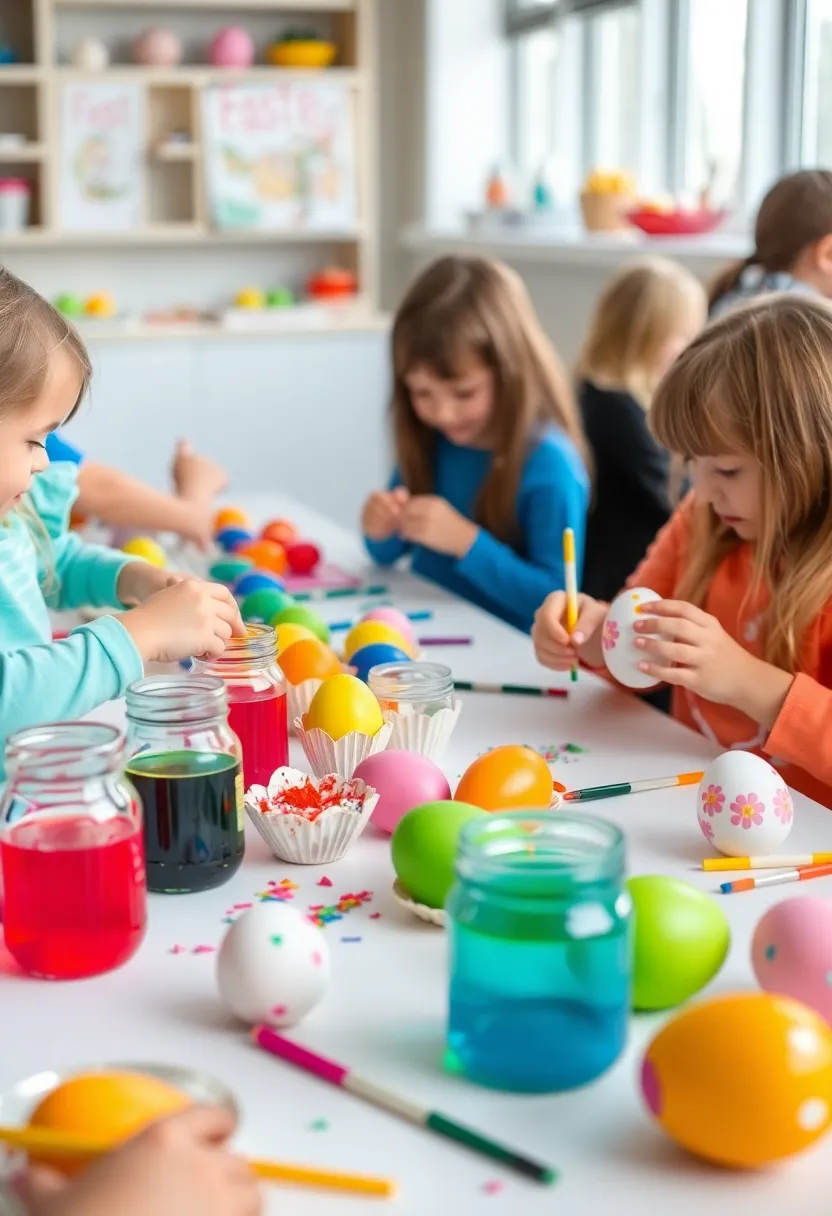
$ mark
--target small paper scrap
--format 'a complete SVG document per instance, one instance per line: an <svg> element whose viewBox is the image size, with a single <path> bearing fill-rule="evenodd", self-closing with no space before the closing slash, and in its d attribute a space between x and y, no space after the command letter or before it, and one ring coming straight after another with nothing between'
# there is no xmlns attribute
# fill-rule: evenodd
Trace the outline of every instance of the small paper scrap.
<svg viewBox="0 0 832 1216"><path fill-rule="evenodd" d="M176 944L168 952L173 955L177 955L188 952L187 947Z"/></svg>
<svg viewBox="0 0 832 1216"><path fill-rule="evenodd" d="M331 888L333 885L332 881L328 877L324 876L318 881L317 886L322 887Z"/></svg>
<svg viewBox="0 0 832 1216"><path fill-rule="evenodd" d="M371 919L375 920L380 918L382 915L378 912L374 912L369 915L369 919Z"/></svg>
<svg viewBox="0 0 832 1216"><path fill-rule="evenodd" d="M329 1130L330 1125L328 1120L324 1118L319 1118L312 1121L309 1125L309 1130L314 1131L324 1131Z"/></svg>
<svg viewBox="0 0 832 1216"><path fill-rule="evenodd" d="M505 1184L502 1180L494 1179L488 1181L483 1185L482 1189L485 1194L493 1196L502 1192L505 1188Z"/></svg>
<svg viewBox="0 0 832 1216"><path fill-rule="evenodd" d="M216 947L212 945L199 945L192 949L191 954L198 955L216 952Z"/></svg>
<svg viewBox="0 0 832 1216"><path fill-rule="evenodd" d="M342 943L360 943L363 939L359 936L357 937L342 937L341 940Z"/></svg>

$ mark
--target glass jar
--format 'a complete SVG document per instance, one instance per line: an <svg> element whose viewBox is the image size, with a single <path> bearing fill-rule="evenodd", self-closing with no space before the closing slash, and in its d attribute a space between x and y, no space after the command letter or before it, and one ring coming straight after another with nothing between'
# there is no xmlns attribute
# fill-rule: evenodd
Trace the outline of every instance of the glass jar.
<svg viewBox="0 0 832 1216"><path fill-rule="evenodd" d="M11 735L6 744L7 783L0 812L0 869L2 873L3 923L6 945L18 964L31 975L48 979L76 979L101 974L122 965L134 955L144 935L146 920L146 894L141 802L123 774L124 739L115 727L94 723L72 722L31 727Z"/></svg>
<svg viewBox="0 0 832 1216"><path fill-rule="evenodd" d="M127 689L127 775L139 793L144 807L144 831L148 889L160 893L189 893L211 889L225 883L238 869L244 856L244 811L240 743L229 727L226 688L221 680L209 676L153 676L137 681Z"/></svg>
<svg viewBox="0 0 832 1216"><path fill-rule="evenodd" d="M446 906L451 948L449 1048L463 1074L489 1087L520 1092L557 1092L587 1083L609 1068L624 1049L630 1004L631 960L631 900L624 886L625 843L619 829L601 819L541 811L497 813L468 822L462 830L455 867L457 877Z"/></svg>
<svg viewBox="0 0 832 1216"><path fill-rule="evenodd" d="M432 716L443 709L452 709L454 702L454 686L451 669L445 665L428 662L391 662L372 667L368 679L369 686L379 702L381 709L408 715L422 714Z"/></svg>
<svg viewBox="0 0 832 1216"><path fill-rule="evenodd" d="M247 624L247 635L241 638L231 637L224 652L218 659L193 661L192 673L218 677L226 683L229 711L229 724L241 743L245 789L255 784L267 786L272 775L277 769L288 764L288 718L285 680L277 662L277 639L275 630L267 624Z"/></svg>

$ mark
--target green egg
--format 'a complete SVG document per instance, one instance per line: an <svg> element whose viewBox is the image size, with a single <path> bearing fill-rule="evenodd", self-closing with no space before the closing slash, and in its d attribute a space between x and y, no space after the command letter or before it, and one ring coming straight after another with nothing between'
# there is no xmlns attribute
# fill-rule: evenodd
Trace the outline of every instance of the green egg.
<svg viewBox="0 0 832 1216"><path fill-rule="evenodd" d="M54 307L65 316L73 319L78 318L83 316L85 312L85 303L83 298L77 295L70 293L63 293L54 301Z"/></svg>
<svg viewBox="0 0 832 1216"><path fill-rule="evenodd" d="M292 603L292 597L286 593L275 588L263 588L248 595L243 601L241 607L241 613L245 621L271 622L273 618L284 608Z"/></svg>
<svg viewBox="0 0 832 1216"><path fill-rule="evenodd" d="M469 804L452 801L438 801L417 806L402 817L393 833L391 845L393 866L401 883L414 900L433 908L443 908L454 879L454 865L460 833L465 824L475 817L486 817L488 813Z"/></svg>
<svg viewBox="0 0 832 1216"><path fill-rule="evenodd" d="M209 578L214 581L227 584L232 583L253 566L251 559L243 557L229 557L229 558L217 561L209 568Z"/></svg>
<svg viewBox="0 0 832 1216"><path fill-rule="evenodd" d="M330 629L317 612L310 608L303 605L289 604L291 605L283 605L268 622L275 628L284 623L292 623L304 626L310 630L323 644L330 644Z"/></svg>
<svg viewBox="0 0 832 1216"><path fill-rule="evenodd" d="M633 972L633 1006L635 1010L653 1011L673 1008L692 997L714 978L723 965L730 947L730 928L726 917L716 900L692 885L676 879L660 876L638 876L627 883L633 903L635 926L635 942Z"/></svg>

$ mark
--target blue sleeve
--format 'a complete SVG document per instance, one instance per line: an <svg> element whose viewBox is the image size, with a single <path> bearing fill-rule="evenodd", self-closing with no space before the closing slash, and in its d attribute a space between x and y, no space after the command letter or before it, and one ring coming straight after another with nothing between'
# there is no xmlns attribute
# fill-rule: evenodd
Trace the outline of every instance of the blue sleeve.
<svg viewBox="0 0 832 1216"><path fill-rule="evenodd" d="M542 444L527 462L518 497L518 517L523 539L523 556L482 528L467 555L456 564L457 572L491 599L522 618L530 630L536 611L550 592L564 588L563 533L566 526L574 529L579 578L582 565L589 491L588 479L577 452L566 438L559 435L557 442Z"/></svg>
<svg viewBox="0 0 832 1216"><path fill-rule="evenodd" d="M390 566L411 551L412 547L410 543L403 540L397 533L384 541L375 541L366 536L363 537L366 550L375 564L382 566ZM395 469L386 488L393 489L402 484L398 469Z"/></svg>
<svg viewBox="0 0 832 1216"><path fill-rule="evenodd" d="M83 462L84 454L54 431L46 437L45 448L49 461L57 463L64 462L79 465Z"/></svg>

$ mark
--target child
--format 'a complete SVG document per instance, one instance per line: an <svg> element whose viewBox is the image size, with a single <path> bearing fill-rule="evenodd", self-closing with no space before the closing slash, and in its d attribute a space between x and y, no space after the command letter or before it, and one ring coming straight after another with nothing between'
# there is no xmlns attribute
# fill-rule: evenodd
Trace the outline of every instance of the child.
<svg viewBox="0 0 832 1216"><path fill-rule="evenodd" d="M484 259L447 257L428 268L411 288L396 316L392 341L394 387L392 407L397 467L388 490L372 494L361 515L368 551L375 561L386 566L411 553L413 570L528 632L536 608L554 588L563 586L562 537L565 526L574 528L579 557L582 552L588 489L581 432L570 388L519 278L505 266Z"/></svg>
<svg viewBox="0 0 832 1216"><path fill-rule="evenodd" d="M606 287L599 300L578 365L579 399L585 431L594 461L594 494L587 525L583 589L591 597L609 600L618 592L670 515L670 458L651 435L646 415L657 387L668 368L704 325L706 318L706 296L700 281L682 267L666 259L650 258L622 269Z"/></svg>
<svg viewBox="0 0 832 1216"><path fill-rule="evenodd" d="M755 249L749 257L734 264L715 279L709 294L710 314L717 317L740 303L762 294L785 291L832 298L832 172L820 170L804 170L783 178L772 187L760 206L755 227Z"/></svg>
<svg viewBox="0 0 832 1216"><path fill-rule="evenodd" d="M79 717L123 694L128 684L142 675L144 661L176 661L201 653L220 655L232 633L242 635L244 628L234 601L227 589L174 575L102 547L85 545L67 529L69 511L75 494L75 468L69 463L47 468L46 437L75 413L91 375L88 357L77 332L32 289L0 269L0 740L15 730L44 721ZM99 607L137 605L134 610L101 618L74 631L67 639L52 644L48 608L73 609L87 605Z"/></svg>
<svg viewBox="0 0 832 1216"><path fill-rule="evenodd" d="M723 748L737 747L769 755L791 786L832 807L832 310L822 302L796 296L778 296L737 311L712 324L680 357L660 386L650 414L656 438L670 450L691 458L694 489L671 518L629 583L651 588L664 598L635 624L644 672L674 687L673 715ZM604 604L582 595L578 623L570 639L564 626L564 596L558 592L539 611L533 635L541 663L562 670L577 656L591 667L602 668Z"/></svg>

